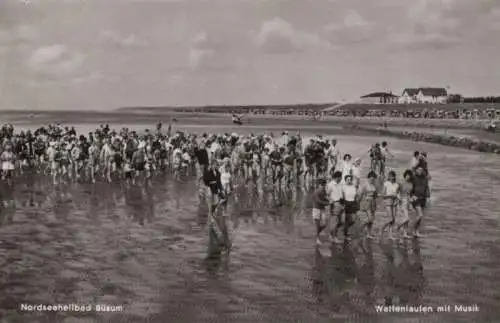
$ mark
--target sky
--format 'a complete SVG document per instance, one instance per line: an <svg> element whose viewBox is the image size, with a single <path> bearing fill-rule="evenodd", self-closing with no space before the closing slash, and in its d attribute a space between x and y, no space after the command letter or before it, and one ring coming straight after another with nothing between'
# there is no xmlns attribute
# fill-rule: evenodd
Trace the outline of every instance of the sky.
<svg viewBox="0 0 500 323"><path fill-rule="evenodd" d="M324 102L350 102L369 92L390 90L398 94L406 87L434 86L449 87L451 92L467 95L500 95L500 1L496 0L0 0L0 109L73 109L110 110L125 106L166 106L317 103Z"/></svg>

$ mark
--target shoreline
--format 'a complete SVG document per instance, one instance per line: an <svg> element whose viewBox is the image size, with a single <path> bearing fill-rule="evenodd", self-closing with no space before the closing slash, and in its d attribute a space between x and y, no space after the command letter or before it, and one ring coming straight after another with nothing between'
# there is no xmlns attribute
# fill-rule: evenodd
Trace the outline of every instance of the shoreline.
<svg viewBox="0 0 500 323"><path fill-rule="evenodd" d="M395 130L376 128L365 127L353 125L344 127L347 130L353 130L368 134L376 134L380 136L388 136L406 140L412 140L418 142L424 142L465 149L485 153L500 154L500 143L464 137L442 134L437 134L412 131Z"/></svg>
<svg viewBox="0 0 500 323"><path fill-rule="evenodd" d="M178 120L179 124L183 123L205 125L220 123L231 123L231 114L225 113L213 113L201 112L197 113L168 111L156 112L140 112L92 111L68 111L36 112L32 114L22 111L14 112L0 112L0 119L4 122L27 126L33 123L59 122L67 124L90 123L151 123L161 121L166 124L174 119ZM434 119L383 117L326 116L316 120L304 115L257 115L250 114L242 116L244 125L268 125L281 124L291 126L295 125L299 126L306 124L320 127L350 125L383 126L386 122L388 126L441 129L458 129L483 130L491 121L483 119Z"/></svg>

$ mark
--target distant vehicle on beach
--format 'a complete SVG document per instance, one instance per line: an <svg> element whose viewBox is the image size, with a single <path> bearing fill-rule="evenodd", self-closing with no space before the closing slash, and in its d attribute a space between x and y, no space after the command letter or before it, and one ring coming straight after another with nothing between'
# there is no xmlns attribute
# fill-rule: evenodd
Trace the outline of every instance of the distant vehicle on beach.
<svg viewBox="0 0 500 323"><path fill-rule="evenodd" d="M486 131L495 133L499 131L498 130L497 122L493 121L487 126L486 127Z"/></svg>
<svg viewBox="0 0 500 323"><path fill-rule="evenodd" d="M241 116L234 114L232 116L232 121L233 123L238 125L242 125L242 123Z"/></svg>

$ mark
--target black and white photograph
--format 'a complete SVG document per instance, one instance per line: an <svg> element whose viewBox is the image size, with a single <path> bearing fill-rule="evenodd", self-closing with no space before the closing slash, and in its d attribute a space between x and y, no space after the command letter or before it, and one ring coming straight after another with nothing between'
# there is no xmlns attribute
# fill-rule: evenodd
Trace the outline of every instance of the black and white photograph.
<svg viewBox="0 0 500 323"><path fill-rule="evenodd" d="M0 0L0 323L329 323L333 322L428 323L500 323L500 7L498 0Z"/></svg>

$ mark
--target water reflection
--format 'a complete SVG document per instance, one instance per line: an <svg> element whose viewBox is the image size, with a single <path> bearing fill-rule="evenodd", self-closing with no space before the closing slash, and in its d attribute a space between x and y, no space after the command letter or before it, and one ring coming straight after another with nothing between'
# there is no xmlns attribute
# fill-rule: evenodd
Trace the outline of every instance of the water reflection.
<svg viewBox="0 0 500 323"><path fill-rule="evenodd" d="M326 303L333 311L339 311L343 308L348 307L357 301L358 296L353 295L352 291L356 289L356 285L360 284L365 278L364 268L359 266L352 246L346 244L343 246L332 246L328 255L325 251L318 248L315 249L313 266L310 276L312 287L312 297L318 303Z"/></svg>
<svg viewBox="0 0 500 323"><path fill-rule="evenodd" d="M386 305L394 305L421 304L425 283L424 270L420 253L420 243L415 239L414 241L396 246L389 244L382 246L383 253L386 257L386 266L384 271L385 281L385 291L384 299Z"/></svg>
<svg viewBox="0 0 500 323"><path fill-rule="evenodd" d="M61 183L55 186L51 182L32 174L28 173L11 185L0 183L0 189L1 225L7 225L12 222L15 211L32 211L41 212L50 218L63 222L68 221L71 212L77 211L84 211L88 218L94 221L98 221L100 216L116 215L115 210L121 207L137 223L142 225L153 222L155 215L155 196L156 192L151 186L130 185L130 186L99 183L92 185L84 183Z"/></svg>
<svg viewBox="0 0 500 323"><path fill-rule="evenodd" d="M147 185L65 183L55 186L50 181L26 175L11 186L0 184L2 240L1 251L19 258L9 262L11 267L0 266L3 274L7 272L7 280L17 279L19 289L13 300L5 296L0 299L0 305L18 302L28 290L33 295L44 289L33 283L42 277L59 274L63 267L60 263L61 254L68 259L86 260L80 268L91 271L97 285L101 270L97 264L103 259L112 274L121 277L116 283L125 285L140 271L128 266L134 261L145 271L163 282L172 277L163 276L165 272L181 270L185 276L193 276L193 286L200 290L208 289L222 298L242 284L240 279L250 283L235 293L243 304L254 293L256 299L274 298L279 309L311 301L314 311L330 311L325 317L333 313L368 312L380 304L420 304L433 302L428 281L438 281L442 274L422 261L421 249L437 258L442 259L433 246L424 248L416 241L399 242L382 244L356 239L346 245L324 246L315 250L313 246L311 215L310 191L288 190L277 192L267 189L260 190L251 185L240 188L230 198L227 210L228 227L236 246L230 256L222 252L215 237L207 234L208 210L206 202L197 202L197 188L195 182L176 182L168 178L154 180ZM22 282L19 278L29 266L36 266L45 271ZM291 301L288 294L281 297L282 288L296 284ZM31 247L20 255L19 246L25 243ZM190 295L194 302L203 302L202 295ZM23 226L36 233L23 236ZM127 269L122 277L114 268ZM184 262L182 266L172 266L170 261ZM445 259L450 267L454 264L451 256ZM309 318L323 315L311 312ZM474 259L474 253L467 253L467 257ZM54 285L52 277L45 283ZM7 290L2 288L0 292L7 296ZM273 276L274 269L283 271ZM306 271L309 280L303 282ZM46 243L40 252L40 243ZM243 311L237 303L234 308ZM64 273L70 277L77 273ZM304 263L309 257L312 263Z"/></svg>
<svg viewBox="0 0 500 323"><path fill-rule="evenodd" d="M219 252L209 252L204 260L205 271L209 274L209 277L218 277L220 273L224 274L228 272L229 270L230 257L226 254L224 255Z"/></svg>
<svg viewBox="0 0 500 323"><path fill-rule="evenodd" d="M368 241L363 241L362 247L363 253L360 258L361 263L358 268L358 281L362 288L361 292L366 298L369 304L374 304L376 300L375 291L376 282L375 269L375 265L373 249L372 244L367 242Z"/></svg>
<svg viewBox="0 0 500 323"><path fill-rule="evenodd" d="M344 308L358 308L363 306L368 309L380 304L377 295L382 296L384 305L421 304L425 283L419 243L415 241L410 246L406 245L388 244L379 246L386 261L382 264L381 279L376 279L376 267L372 243L362 243L359 254L354 245L333 246L329 255L325 254L325 247L317 248L314 253L314 259L310 277L313 300L318 303L328 303L332 309L340 311Z"/></svg>

